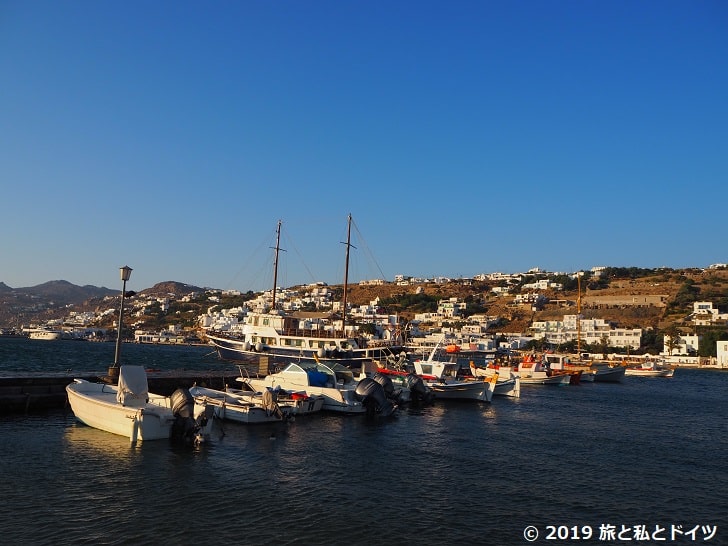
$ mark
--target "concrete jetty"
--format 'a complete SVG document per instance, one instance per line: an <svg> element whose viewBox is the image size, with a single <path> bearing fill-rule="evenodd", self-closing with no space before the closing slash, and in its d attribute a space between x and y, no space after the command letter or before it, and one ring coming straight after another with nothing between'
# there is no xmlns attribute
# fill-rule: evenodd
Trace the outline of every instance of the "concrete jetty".
<svg viewBox="0 0 728 546"><path fill-rule="evenodd" d="M0 377L0 414L26 413L37 412L55 408L64 408L67 404L67 396L65 387L76 378L111 383L117 382L109 376L101 375L49 375L47 376L34 376ZM218 389L224 389L226 383L232 386L237 375L218 371L173 371L147 371L149 391L158 394L169 396L179 387L188 388L196 384Z"/></svg>

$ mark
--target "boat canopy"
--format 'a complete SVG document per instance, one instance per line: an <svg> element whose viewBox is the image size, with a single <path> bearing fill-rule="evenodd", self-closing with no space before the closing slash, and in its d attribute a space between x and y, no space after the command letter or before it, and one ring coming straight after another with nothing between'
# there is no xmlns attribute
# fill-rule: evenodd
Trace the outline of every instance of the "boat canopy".
<svg viewBox="0 0 728 546"><path fill-rule="evenodd" d="M124 365L120 367L118 384L117 401L124 406L138 407L146 404L149 398L148 391L148 385L146 372L143 366L128 365Z"/></svg>

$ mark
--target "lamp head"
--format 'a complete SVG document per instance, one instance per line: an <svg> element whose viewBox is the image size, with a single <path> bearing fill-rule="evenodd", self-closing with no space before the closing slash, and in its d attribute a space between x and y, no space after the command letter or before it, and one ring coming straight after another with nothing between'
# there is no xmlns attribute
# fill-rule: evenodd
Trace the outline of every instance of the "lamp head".
<svg viewBox="0 0 728 546"><path fill-rule="evenodd" d="M120 268L121 281L128 281L130 277L132 270L133 269L128 266L124 266Z"/></svg>

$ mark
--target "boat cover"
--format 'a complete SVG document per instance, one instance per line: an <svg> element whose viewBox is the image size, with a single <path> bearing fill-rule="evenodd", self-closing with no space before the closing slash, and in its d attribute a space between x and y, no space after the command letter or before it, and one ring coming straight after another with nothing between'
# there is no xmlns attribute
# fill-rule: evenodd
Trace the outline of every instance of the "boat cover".
<svg viewBox="0 0 728 546"><path fill-rule="evenodd" d="M119 379L118 384L117 400L121 405L134 407L145 405L148 401L148 386L146 372L143 366L124 365L120 367Z"/></svg>
<svg viewBox="0 0 728 546"><path fill-rule="evenodd" d="M315 370L308 370L307 372L309 385L317 387L326 387L329 379L329 375L324 372L319 371Z"/></svg>

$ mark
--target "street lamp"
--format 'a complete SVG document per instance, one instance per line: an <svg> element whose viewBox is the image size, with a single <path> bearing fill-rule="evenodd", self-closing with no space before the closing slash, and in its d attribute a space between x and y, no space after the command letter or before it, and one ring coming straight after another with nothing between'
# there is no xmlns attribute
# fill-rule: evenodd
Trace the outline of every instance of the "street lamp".
<svg viewBox="0 0 728 546"><path fill-rule="evenodd" d="M123 280L121 299L119 317L117 331L117 336L114 362L113 366L109 371L109 375L118 375L119 362L121 349L121 340L123 325L123 315L126 284L130 277L132 270L129 266L124 266L119 269L122 282Z"/></svg>

